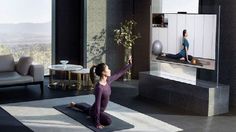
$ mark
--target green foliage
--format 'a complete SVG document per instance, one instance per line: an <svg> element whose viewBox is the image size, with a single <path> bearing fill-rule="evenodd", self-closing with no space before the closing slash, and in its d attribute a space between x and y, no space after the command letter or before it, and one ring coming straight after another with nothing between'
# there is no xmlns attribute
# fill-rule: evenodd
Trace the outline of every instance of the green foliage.
<svg viewBox="0 0 236 132"><path fill-rule="evenodd" d="M125 22L121 24L119 29L115 29L114 31L115 35L114 36L114 40L118 45L122 45L126 48L128 49L132 49L132 47L135 43L135 40L142 37L141 36L138 32L138 34L134 34L134 29L137 24L134 20L130 19L132 20L125 20Z"/></svg>
<svg viewBox="0 0 236 132"><path fill-rule="evenodd" d="M10 50L7 46L0 44L0 54L3 55L10 54Z"/></svg>
<svg viewBox="0 0 236 132"><path fill-rule="evenodd" d="M51 44L49 43L46 44L44 43L40 44L34 44L16 45L6 45L0 44L0 55L9 54L13 54L14 60L17 61L22 56L30 56L34 59L34 63L39 64L40 64L44 65L44 69L45 73L43 74L47 74L49 73L48 68L49 65L51 65Z"/></svg>

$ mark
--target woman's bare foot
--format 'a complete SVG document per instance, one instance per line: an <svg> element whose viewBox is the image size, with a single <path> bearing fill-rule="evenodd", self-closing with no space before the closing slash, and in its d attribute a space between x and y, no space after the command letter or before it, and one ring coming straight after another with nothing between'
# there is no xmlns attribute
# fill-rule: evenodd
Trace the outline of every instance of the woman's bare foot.
<svg viewBox="0 0 236 132"><path fill-rule="evenodd" d="M179 59L182 61L185 61L185 58L183 57Z"/></svg>
<svg viewBox="0 0 236 132"><path fill-rule="evenodd" d="M74 106L77 104L75 102L71 102L69 105L69 107L75 110L82 112L82 110Z"/></svg>
<svg viewBox="0 0 236 132"><path fill-rule="evenodd" d="M71 102L69 105L69 107L73 108L74 106L75 108L76 103L75 102Z"/></svg>
<svg viewBox="0 0 236 132"><path fill-rule="evenodd" d="M97 125L96 128L101 129L105 128L104 127L103 125Z"/></svg>
<svg viewBox="0 0 236 132"><path fill-rule="evenodd" d="M165 53L161 53L161 56L164 57L167 55Z"/></svg>

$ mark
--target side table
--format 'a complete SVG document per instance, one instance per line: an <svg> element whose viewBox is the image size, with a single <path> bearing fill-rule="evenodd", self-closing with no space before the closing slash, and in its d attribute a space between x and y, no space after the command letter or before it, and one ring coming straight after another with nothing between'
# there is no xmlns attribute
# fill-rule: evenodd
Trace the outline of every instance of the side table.
<svg viewBox="0 0 236 132"><path fill-rule="evenodd" d="M59 87L61 87L63 89L70 89L72 85L71 82L71 72L74 71L81 70L83 67L80 65L68 64L64 65L60 64L55 64L57 65L51 65L48 67L50 72L49 83L49 88L53 88L55 89ZM64 75L65 76L61 79L57 80L54 79L53 74L57 71L59 71L63 73Z"/></svg>
<svg viewBox="0 0 236 132"><path fill-rule="evenodd" d="M90 69L88 68L83 68L83 69L75 71L72 71L73 74L77 74L77 87L80 91L81 89L82 88L87 88L88 90L92 90L93 85L92 84L90 77Z"/></svg>

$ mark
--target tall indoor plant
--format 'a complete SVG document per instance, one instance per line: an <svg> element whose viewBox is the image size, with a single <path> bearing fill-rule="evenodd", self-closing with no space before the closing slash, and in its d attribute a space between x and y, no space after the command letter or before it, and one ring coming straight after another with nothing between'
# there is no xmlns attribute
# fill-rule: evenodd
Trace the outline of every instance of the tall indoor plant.
<svg viewBox="0 0 236 132"><path fill-rule="evenodd" d="M136 34L134 33L135 27L138 24L132 19L130 20L126 20L123 22L121 24L119 28L114 30L115 36L114 34L114 39L115 43L119 45L123 45L123 46L125 49L124 63L128 63L128 60L129 58L132 54L132 50L134 43L135 45L135 40L141 37L139 33ZM131 70L127 71L124 77L124 80L131 80Z"/></svg>

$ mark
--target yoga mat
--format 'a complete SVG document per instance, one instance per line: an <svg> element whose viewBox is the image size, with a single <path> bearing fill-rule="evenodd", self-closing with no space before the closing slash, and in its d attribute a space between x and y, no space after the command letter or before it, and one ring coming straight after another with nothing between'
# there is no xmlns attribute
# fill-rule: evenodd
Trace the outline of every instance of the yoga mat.
<svg viewBox="0 0 236 132"><path fill-rule="evenodd" d="M94 126L94 123L91 118L87 118L89 117L84 113L78 111L68 107L68 103L67 105L54 106L55 109L65 114L75 120L79 122L88 128L96 132L108 132L122 130L127 129L134 128L134 125L132 125L113 116L109 114L108 114L110 117L112 121L112 124L108 126L106 126L102 129L99 129Z"/></svg>
<svg viewBox="0 0 236 132"><path fill-rule="evenodd" d="M2 108L0 106L0 129L1 129L0 131L5 132L33 132L32 130L27 127L19 121L14 117L7 112Z"/></svg>
<svg viewBox="0 0 236 132"><path fill-rule="evenodd" d="M178 63L187 64L192 65L203 66L203 64L199 63L195 64L189 63L185 61L182 61L177 59L173 59L162 56L158 56L157 58L156 56L156 59L161 60L173 62Z"/></svg>

